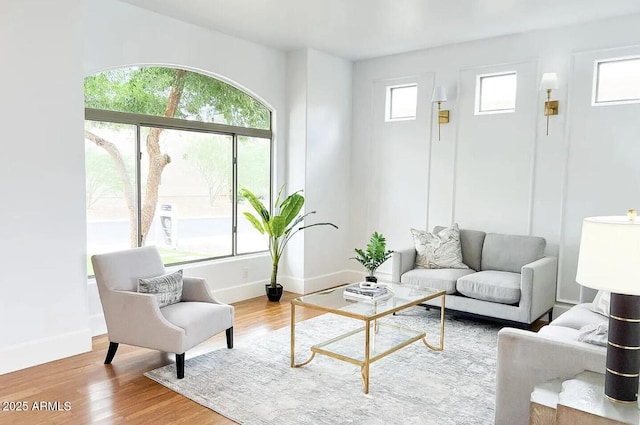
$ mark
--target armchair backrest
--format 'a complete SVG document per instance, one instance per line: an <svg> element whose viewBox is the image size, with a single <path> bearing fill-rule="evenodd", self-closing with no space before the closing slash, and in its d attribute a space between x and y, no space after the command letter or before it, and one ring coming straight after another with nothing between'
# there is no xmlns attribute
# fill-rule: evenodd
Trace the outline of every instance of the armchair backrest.
<svg viewBox="0 0 640 425"><path fill-rule="evenodd" d="M162 275L166 273L161 257L156 247L152 246L148 246L121 251L94 255L91 258L99 291L102 297L104 291L109 290L116 290L137 291L138 281L139 278L147 278Z"/></svg>

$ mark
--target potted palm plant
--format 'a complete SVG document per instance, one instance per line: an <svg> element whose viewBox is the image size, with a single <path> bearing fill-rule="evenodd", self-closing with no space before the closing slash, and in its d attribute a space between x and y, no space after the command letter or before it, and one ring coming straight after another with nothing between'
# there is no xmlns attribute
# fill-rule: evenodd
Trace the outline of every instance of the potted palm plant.
<svg viewBox="0 0 640 425"><path fill-rule="evenodd" d="M298 232L314 226L331 226L338 229L333 223L324 222L305 225L300 225L306 217L317 212L313 211L302 214L300 212L304 204L304 198L299 190L281 200L282 187L279 192L274 205L274 213L270 214L268 210L255 194L243 187L239 193L247 200L257 213L257 217L248 211L243 213L249 222L262 234L268 236L269 251L272 259L272 271L270 281L265 287L269 301L279 301L282 295L283 287L277 281L278 268L280 259L289 240Z"/></svg>
<svg viewBox="0 0 640 425"><path fill-rule="evenodd" d="M362 264L369 273L370 274L364 278L368 282L377 282L377 279L374 275L378 267L391 257L393 250L386 250L386 240L383 235L376 232L374 232L371 237L365 251L356 247L355 250L357 256L350 258L356 260Z"/></svg>

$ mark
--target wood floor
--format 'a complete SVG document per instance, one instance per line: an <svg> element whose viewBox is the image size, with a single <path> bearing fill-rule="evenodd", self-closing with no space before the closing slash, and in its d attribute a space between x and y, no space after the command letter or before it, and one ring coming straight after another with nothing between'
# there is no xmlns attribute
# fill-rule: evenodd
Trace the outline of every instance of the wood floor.
<svg viewBox="0 0 640 425"><path fill-rule="evenodd" d="M20 425L25 424L177 424L234 424L230 420L144 377L143 373L174 361L174 356L143 348L121 345L111 365L103 364L109 343L106 336L93 337L93 350L87 353L0 376L0 424ZM290 300L297 295L285 292L280 303L268 302L264 296L234 304L235 308L234 340L235 344L247 339L256 338L290 324ZM219 348L226 349L226 341L224 332L185 353L187 359ZM319 315L316 311L298 308L296 312L296 320L303 320ZM8 405L9 402L26 403L27 411L2 411L5 407L16 409L16 404ZM533 330L537 329L544 323L538 322ZM189 375L188 366L185 371L185 380Z"/></svg>
<svg viewBox="0 0 640 425"><path fill-rule="evenodd" d="M143 373L175 361L173 356L142 348L121 345L111 365L103 365L109 343L106 336L93 337L93 350L87 353L0 376L0 424L22 425L27 424L235 424L228 419L144 377ZM234 344L264 335L273 330L289 325L290 319L290 300L297 295L285 292L280 303L272 303L261 297L235 304ZM187 359L219 348L226 348L224 332L185 353ZM309 309L297 309L296 320L304 320L319 314ZM26 402L27 411L3 411L3 407L17 409L16 404L8 406L7 402ZM189 374L188 366L185 371L185 380ZM43 406L41 410L34 409Z"/></svg>

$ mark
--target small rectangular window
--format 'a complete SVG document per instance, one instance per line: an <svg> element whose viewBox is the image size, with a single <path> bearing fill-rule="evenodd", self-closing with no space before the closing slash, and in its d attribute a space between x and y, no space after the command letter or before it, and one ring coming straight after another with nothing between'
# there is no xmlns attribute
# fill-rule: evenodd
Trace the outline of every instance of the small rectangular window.
<svg viewBox="0 0 640 425"><path fill-rule="evenodd" d="M417 96L417 84L409 84L411 85L393 86L387 87L386 104L386 121L412 120L416 118Z"/></svg>
<svg viewBox="0 0 640 425"><path fill-rule="evenodd" d="M596 68L594 86L594 104L613 104L636 103L640 102L640 57L629 58L601 61L597 61L595 66Z"/></svg>
<svg viewBox="0 0 640 425"><path fill-rule="evenodd" d="M476 83L476 101L475 114L511 113L515 111L516 103L517 76L515 71L496 74L478 75Z"/></svg>

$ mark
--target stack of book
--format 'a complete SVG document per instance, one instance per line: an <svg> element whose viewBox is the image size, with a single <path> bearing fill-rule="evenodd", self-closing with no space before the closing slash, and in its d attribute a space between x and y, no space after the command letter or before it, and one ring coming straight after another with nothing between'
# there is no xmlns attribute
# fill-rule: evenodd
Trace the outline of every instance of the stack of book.
<svg viewBox="0 0 640 425"><path fill-rule="evenodd" d="M388 288L383 286L375 287L364 287L359 284L354 284L344 288L343 297L348 300L375 302L385 300L392 297L393 293Z"/></svg>

